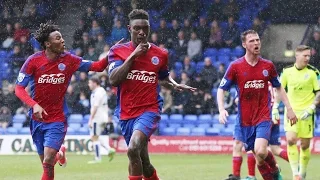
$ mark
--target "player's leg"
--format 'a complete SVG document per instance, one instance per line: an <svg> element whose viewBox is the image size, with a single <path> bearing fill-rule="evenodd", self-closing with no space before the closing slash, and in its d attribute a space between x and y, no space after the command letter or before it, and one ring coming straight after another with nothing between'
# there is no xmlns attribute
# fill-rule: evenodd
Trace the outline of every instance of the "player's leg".
<svg viewBox="0 0 320 180"><path fill-rule="evenodd" d="M284 119L284 128L286 132L287 147L288 157L292 172L294 178L295 177L299 176L299 152L297 147L298 135L297 137L298 129L299 125L301 120L298 120L296 124L292 125L290 123L288 119L287 121L286 114L285 112ZM294 113L298 114L300 113L296 112Z"/></svg>
<svg viewBox="0 0 320 180"><path fill-rule="evenodd" d="M300 153L299 169L299 173L301 177L306 178L306 174L307 166L309 162L311 156L310 147L309 149L310 145L311 138L301 138Z"/></svg>
<svg viewBox="0 0 320 180"><path fill-rule="evenodd" d="M42 125L42 129L44 133L44 149L43 170L42 180L53 180L54 178L54 166L57 161L57 160L61 162L60 160L64 161L64 164L66 164L65 150L63 153L63 157L60 156L60 148L65 146L61 146L63 144L67 128L67 124L63 122L55 122L53 123L45 123ZM57 152L59 152L59 154L57 157Z"/></svg>
<svg viewBox="0 0 320 180"><path fill-rule="evenodd" d="M288 159L287 150L280 147L281 143L280 134L280 129L279 125L275 125L275 123L272 127L271 132L271 134L269 142L269 146L271 151L274 155L278 156L283 159L287 161L289 161Z"/></svg>
<svg viewBox="0 0 320 180"><path fill-rule="evenodd" d="M159 180L157 173L153 165L151 164L148 151L148 145L146 144L147 145L143 147L140 154L142 162L143 172L143 179L146 180Z"/></svg>
<svg viewBox="0 0 320 180"><path fill-rule="evenodd" d="M282 179L280 173L280 172L274 157L272 153L268 150L268 142L270 138L272 123L271 121L265 121L261 123L259 123L256 127L256 131L255 129L256 137L254 147L254 154L255 152L258 168L262 176L265 180L272 179Z"/></svg>
<svg viewBox="0 0 320 180"><path fill-rule="evenodd" d="M248 171L248 175L246 179L247 180L256 180L255 175L256 160L252 151L248 151L247 154L247 163Z"/></svg>
<svg viewBox="0 0 320 180"><path fill-rule="evenodd" d="M107 126L111 126L107 124L109 123L104 124L106 123L100 123L99 126L100 131L98 131L99 135L96 140L97 141L98 141L103 148L108 152L109 161L112 161L114 157L116 151L115 150L115 149L110 147L109 142L109 135L106 135L106 139L105 137L101 137L101 135L106 128L109 130L107 130L108 132L106 133L109 133L110 129L111 128Z"/></svg>
<svg viewBox="0 0 320 180"><path fill-rule="evenodd" d="M91 161L88 162L88 164L100 163L101 162L100 147L101 145L100 144L99 137L101 129L97 122L93 122L92 127L90 130L91 140L92 140L95 157L95 160Z"/></svg>
<svg viewBox="0 0 320 180"><path fill-rule="evenodd" d="M44 134L42 130L41 129L41 124L43 123L31 119L30 122L30 130L33 141L33 142L36 146L37 150L41 163L43 162L44 156L44 145L43 147L44 139Z"/></svg>

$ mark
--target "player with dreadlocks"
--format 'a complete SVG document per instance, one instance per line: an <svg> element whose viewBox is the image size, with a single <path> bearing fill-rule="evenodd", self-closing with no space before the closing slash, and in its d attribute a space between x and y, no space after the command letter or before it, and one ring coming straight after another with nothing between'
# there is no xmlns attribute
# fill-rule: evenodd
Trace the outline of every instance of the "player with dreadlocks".
<svg viewBox="0 0 320 180"><path fill-rule="evenodd" d="M57 162L62 166L66 167L65 147L62 145L67 131L67 117L66 115L68 111L64 97L72 75L75 71L85 71L83 72L94 71L101 72L107 67L108 63L107 57L95 62L87 60L84 60L80 57L71 54L65 51L65 42L59 30L58 26L50 22L40 24L40 28L36 31L35 36L36 40L41 44L43 51L38 52L28 57L21 69L17 78L15 91L17 96L30 107L29 115L31 119L30 124L31 135L36 146L43 168L42 180L54 180L54 166ZM25 88L30 83L31 96L26 92Z"/></svg>

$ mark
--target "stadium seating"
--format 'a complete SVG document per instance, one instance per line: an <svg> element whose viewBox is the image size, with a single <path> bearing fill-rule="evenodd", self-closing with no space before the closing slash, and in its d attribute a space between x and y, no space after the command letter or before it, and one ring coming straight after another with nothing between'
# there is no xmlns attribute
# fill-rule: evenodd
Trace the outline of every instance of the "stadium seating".
<svg viewBox="0 0 320 180"><path fill-rule="evenodd" d="M70 135L76 135L77 133L72 127L68 127L67 130L67 134Z"/></svg>
<svg viewBox="0 0 320 180"><path fill-rule="evenodd" d="M19 129L19 134L22 134L27 135L25 134L30 134L30 128L28 127L22 127L24 128Z"/></svg>
<svg viewBox="0 0 320 180"><path fill-rule="evenodd" d="M217 56L218 54L218 50L214 48L208 48L204 50L203 55L204 57Z"/></svg>
<svg viewBox="0 0 320 180"><path fill-rule="evenodd" d="M22 123L26 121L26 115L22 114L17 114L13 116L13 121L12 119L13 123Z"/></svg>
<svg viewBox="0 0 320 180"><path fill-rule="evenodd" d="M175 123L183 123L183 115L181 114L173 114L171 115L170 116L170 122Z"/></svg>
<svg viewBox="0 0 320 180"><path fill-rule="evenodd" d="M6 131L7 134L18 134L18 129L13 127L8 127Z"/></svg>
<svg viewBox="0 0 320 180"><path fill-rule="evenodd" d="M182 127L178 128L176 130L176 135L181 136L189 136L191 132L190 128Z"/></svg>
<svg viewBox="0 0 320 180"><path fill-rule="evenodd" d="M68 119L68 123L82 123L83 119L83 115L81 114L71 114Z"/></svg>
<svg viewBox="0 0 320 180"><path fill-rule="evenodd" d="M194 136L205 136L205 128L197 127L199 128L195 128L191 129L191 134L189 135Z"/></svg>
<svg viewBox="0 0 320 180"><path fill-rule="evenodd" d="M176 129L171 127L167 127L169 128L160 129L160 134L166 136L175 136L176 134Z"/></svg>
<svg viewBox="0 0 320 180"><path fill-rule="evenodd" d="M220 134L220 130L216 128L210 128L206 129L206 130L205 134L208 136L218 136Z"/></svg>

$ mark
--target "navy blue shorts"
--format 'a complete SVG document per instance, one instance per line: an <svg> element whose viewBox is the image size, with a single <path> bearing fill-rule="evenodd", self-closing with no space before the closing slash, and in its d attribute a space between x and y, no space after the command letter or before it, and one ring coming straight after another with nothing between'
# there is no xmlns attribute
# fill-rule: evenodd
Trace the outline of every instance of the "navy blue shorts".
<svg viewBox="0 0 320 180"><path fill-rule="evenodd" d="M273 124L272 128L271 129L271 134L269 142L269 145L279 145L281 144L280 133L280 128L279 124Z"/></svg>
<svg viewBox="0 0 320 180"><path fill-rule="evenodd" d="M160 119L160 115L158 113L150 112L146 112L141 115L135 118L134 118L127 120L121 120L119 121L121 128L122 134L124 137L127 145L129 145L131 137L134 131L137 130L141 131L143 133L149 138L157 128L158 127L158 123Z"/></svg>
<svg viewBox="0 0 320 180"><path fill-rule="evenodd" d="M234 135L234 139L241 141L244 143L245 150L247 151L254 150L255 139L258 138L263 138L269 141L270 140L272 125L273 123L270 121L264 121L255 126L249 126L247 127L236 124L235 127Z"/></svg>
<svg viewBox="0 0 320 180"><path fill-rule="evenodd" d="M43 155L44 153L44 147L49 147L57 150L58 151L63 143L67 130L67 123L63 122L56 122L48 123L36 121L32 119L31 118L30 125L30 129L33 141L37 148L37 151L39 155Z"/></svg>

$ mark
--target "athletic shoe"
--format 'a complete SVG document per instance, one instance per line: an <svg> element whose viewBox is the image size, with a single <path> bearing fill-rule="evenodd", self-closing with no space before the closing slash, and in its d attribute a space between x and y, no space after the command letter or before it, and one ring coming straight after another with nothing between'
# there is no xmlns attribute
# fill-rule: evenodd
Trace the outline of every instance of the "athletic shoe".
<svg viewBox="0 0 320 180"><path fill-rule="evenodd" d="M224 179L227 180L241 180L240 177L236 176L232 175L234 174L229 174L228 178Z"/></svg>
<svg viewBox="0 0 320 180"><path fill-rule="evenodd" d="M240 180L257 180L256 177L252 177L248 176L245 178Z"/></svg>
<svg viewBox="0 0 320 180"><path fill-rule="evenodd" d="M58 160L58 164L62 167L65 168L67 165L66 151L66 147L63 145L62 145L59 151L60 152L62 153L62 158Z"/></svg>
<svg viewBox="0 0 320 180"><path fill-rule="evenodd" d="M88 161L88 164L97 164L103 162L100 160L91 160L93 161Z"/></svg>
<svg viewBox="0 0 320 180"><path fill-rule="evenodd" d="M114 148L110 148L108 156L109 158L109 162L112 161L115 155L116 151Z"/></svg>

